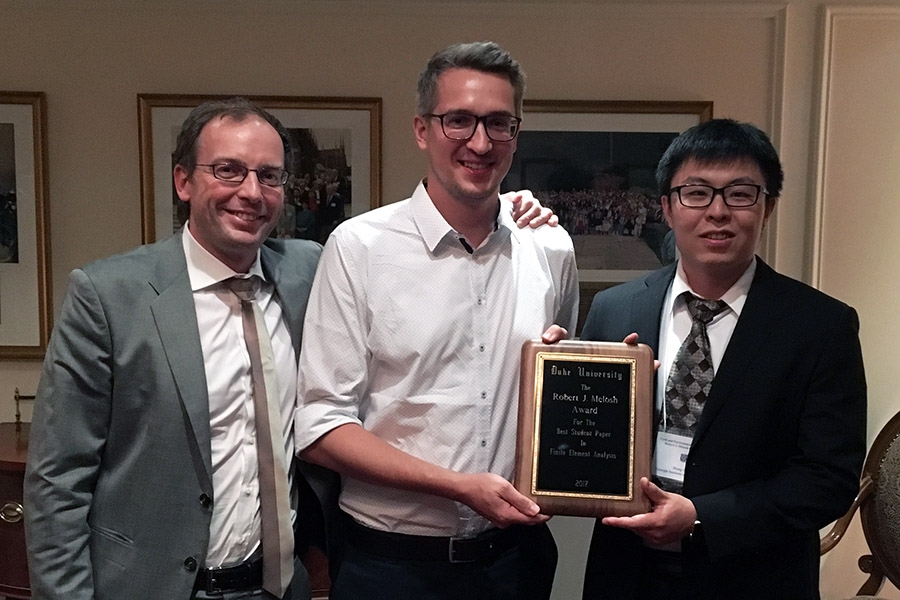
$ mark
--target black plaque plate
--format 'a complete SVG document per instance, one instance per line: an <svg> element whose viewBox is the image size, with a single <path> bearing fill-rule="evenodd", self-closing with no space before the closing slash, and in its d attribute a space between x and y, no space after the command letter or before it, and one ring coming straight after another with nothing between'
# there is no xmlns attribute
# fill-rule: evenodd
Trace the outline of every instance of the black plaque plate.
<svg viewBox="0 0 900 600"><path fill-rule="evenodd" d="M653 357L649 346L619 343L564 341L550 345L532 339L523 345L515 481L517 489L540 505L542 513L587 516L631 515L649 511L650 506L639 489L639 478L650 475Z"/></svg>

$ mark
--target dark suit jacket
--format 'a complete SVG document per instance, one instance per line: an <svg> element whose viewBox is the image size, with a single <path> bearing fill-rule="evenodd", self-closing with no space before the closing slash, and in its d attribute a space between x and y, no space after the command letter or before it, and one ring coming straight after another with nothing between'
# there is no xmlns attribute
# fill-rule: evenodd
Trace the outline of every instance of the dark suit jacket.
<svg viewBox="0 0 900 600"><path fill-rule="evenodd" d="M196 315L180 234L154 244L93 263L72 272L67 294L48 349L37 393L25 481L26 532L32 588L36 599L188 599L207 550L213 501L208 395ZM298 355L307 298L322 247L309 241L269 241L261 249L261 263L267 278L274 283ZM306 478L299 471L296 478L302 489L325 493L325 481L320 470ZM298 512L300 532L318 527L308 508ZM300 506L318 505L306 498Z"/></svg>
<svg viewBox="0 0 900 600"><path fill-rule="evenodd" d="M769 599L801 600L818 598L818 530L847 511L858 489L858 479L866 448L866 391L856 312L850 307L806 285L778 274L757 258L757 270L740 317L718 369L687 459L683 494L694 502L706 541L683 545L687 576L694 581L692 598ZM619 341L633 331L658 354L660 320L663 301L676 269L674 264L634 281L596 294L581 339ZM625 600L632 597L639 570L640 538L629 532L604 526L597 520L587 566L584 598Z"/></svg>

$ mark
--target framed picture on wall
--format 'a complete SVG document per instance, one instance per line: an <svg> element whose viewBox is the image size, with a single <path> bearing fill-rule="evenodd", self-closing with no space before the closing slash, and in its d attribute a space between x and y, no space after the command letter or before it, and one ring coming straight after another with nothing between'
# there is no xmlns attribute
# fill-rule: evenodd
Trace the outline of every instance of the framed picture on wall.
<svg viewBox="0 0 900 600"><path fill-rule="evenodd" d="M291 174L285 186L285 210L274 234L280 237L300 237L323 242L337 222L379 206L381 193L381 98L328 97L245 96L277 117L289 131L294 147L293 162L285 167ZM232 96L139 94L138 99L143 243L149 243L171 234L181 226L187 217L187 206L177 198L172 181L172 155L181 125L192 109L204 101L228 98Z"/></svg>
<svg viewBox="0 0 900 600"><path fill-rule="evenodd" d="M581 284L581 323L594 293L612 285L630 280L674 260L674 243L663 218L655 178L656 165L673 138L688 128L712 117L713 103L704 101L578 101L524 100L523 121L512 165L502 187L503 191L529 189L547 206L553 209L573 239Z"/></svg>
<svg viewBox="0 0 900 600"><path fill-rule="evenodd" d="M46 98L43 92L0 92L0 359L41 359L46 349L51 329L51 296L49 266L49 237L46 120Z"/></svg>

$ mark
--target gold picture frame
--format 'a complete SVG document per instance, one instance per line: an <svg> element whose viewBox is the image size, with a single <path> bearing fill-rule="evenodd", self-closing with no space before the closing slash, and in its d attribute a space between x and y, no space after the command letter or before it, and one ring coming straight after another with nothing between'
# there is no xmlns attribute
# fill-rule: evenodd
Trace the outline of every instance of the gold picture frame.
<svg viewBox="0 0 900 600"><path fill-rule="evenodd" d="M46 350L52 326L49 226L46 95L42 92L0 92L0 247L0 344L0 359L42 359Z"/></svg>

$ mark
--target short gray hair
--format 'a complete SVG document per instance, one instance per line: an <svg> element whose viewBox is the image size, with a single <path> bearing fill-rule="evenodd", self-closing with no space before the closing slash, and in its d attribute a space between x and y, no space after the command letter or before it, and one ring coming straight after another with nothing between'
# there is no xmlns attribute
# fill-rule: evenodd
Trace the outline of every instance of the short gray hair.
<svg viewBox="0 0 900 600"><path fill-rule="evenodd" d="M417 88L417 111L419 115L424 115L432 112L436 103L437 81L441 74L452 69L468 69L500 75L506 77L514 89L514 97L516 116L521 116L523 99L525 90L525 74L518 62L513 59L510 54L492 41L453 44L434 54L428 62L425 69L419 76Z"/></svg>
<svg viewBox="0 0 900 600"><path fill-rule="evenodd" d="M276 131L281 139L284 152L285 169L290 169L292 157L292 145L289 133L279 120L270 113L243 97L234 97L228 99L207 101L194 108L183 123L177 138L176 147L173 153L173 162L183 168L189 176L193 173L196 163L199 137L204 127L215 118L226 118L240 122L250 117L256 116L271 125Z"/></svg>

